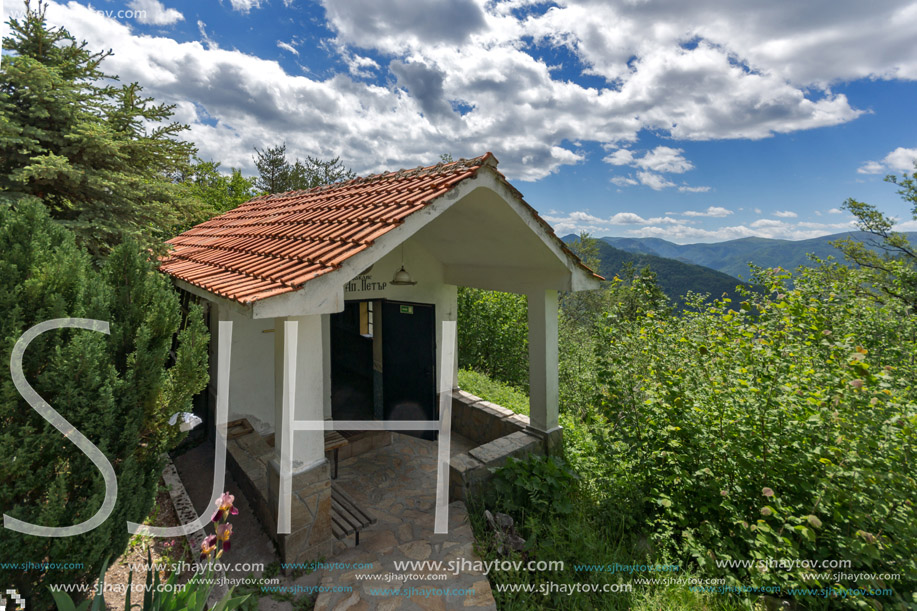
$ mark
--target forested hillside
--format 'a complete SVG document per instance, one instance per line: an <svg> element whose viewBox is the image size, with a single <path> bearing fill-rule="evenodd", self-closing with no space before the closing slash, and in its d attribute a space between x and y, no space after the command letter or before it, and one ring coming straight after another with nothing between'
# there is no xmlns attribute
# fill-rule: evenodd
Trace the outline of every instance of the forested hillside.
<svg viewBox="0 0 917 611"><path fill-rule="evenodd" d="M736 287L743 283L736 278L710 268L657 255L629 252L615 247L603 240L597 240L595 244L599 263L597 272L609 280L620 273L628 263L638 269L648 266L656 274L659 287L677 304L682 304L681 297L692 291L698 293L706 293L715 298L726 296L732 298L736 297ZM576 240L576 236L571 235L563 239L570 244Z"/></svg>
<svg viewBox="0 0 917 611"><path fill-rule="evenodd" d="M782 267L786 269L813 265L810 253L823 260L830 256L842 260L842 253L831 243L844 239L878 243L870 233L857 231L843 233L803 240L786 240L752 237L713 243L677 244L658 238L640 238L606 237L600 239L614 247L631 253L655 255L711 268L734 277L748 280L750 273L749 262L762 267ZM917 241L917 232L904 233L913 242Z"/></svg>

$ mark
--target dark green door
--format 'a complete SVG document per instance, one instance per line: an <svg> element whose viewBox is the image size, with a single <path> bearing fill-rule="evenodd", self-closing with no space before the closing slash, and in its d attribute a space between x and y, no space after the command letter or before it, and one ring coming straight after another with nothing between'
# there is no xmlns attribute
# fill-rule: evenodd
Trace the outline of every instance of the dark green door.
<svg viewBox="0 0 917 611"><path fill-rule="evenodd" d="M436 403L435 368L435 318L434 305L386 301L382 301L383 404L383 414L385 420L438 420L438 409ZM426 439L436 439L437 431L413 432L404 431Z"/></svg>

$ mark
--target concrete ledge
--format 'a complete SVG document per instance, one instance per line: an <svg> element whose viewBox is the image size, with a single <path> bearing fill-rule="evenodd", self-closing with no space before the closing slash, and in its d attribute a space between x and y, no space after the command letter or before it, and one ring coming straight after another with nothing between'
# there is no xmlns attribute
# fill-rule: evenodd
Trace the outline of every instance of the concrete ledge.
<svg viewBox="0 0 917 611"><path fill-rule="evenodd" d="M466 391L455 389L452 396L452 430L479 445L464 453L453 456L450 463L449 493L451 501L460 500L464 501L482 491L492 476L494 470L504 465L509 457L520 458L527 454L550 455L562 455L562 429L558 427L548 432L543 432L532 429L529 416L515 413L504 407L482 399Z"/></svg>
<svg viewBox="0 0 917 611"><path fill-rule="evenodd" d="M482 463L489 469L496 468L503 465L508 457L517 457L528 454L543 454L543 447L540 439L525 432L515 432L468 451L468 454Z"/></svg>
<svg viewBox="0 0 917 611"><path fill-rule="evenodd" d="M466 501L471 497L481 493L497 468L504 466L510 457L519 458L529 454L543 455L545 446L541 438L522 431L517 431L452 457L450 464L450 480L449 485L450 501L460 500Z"/></svg>

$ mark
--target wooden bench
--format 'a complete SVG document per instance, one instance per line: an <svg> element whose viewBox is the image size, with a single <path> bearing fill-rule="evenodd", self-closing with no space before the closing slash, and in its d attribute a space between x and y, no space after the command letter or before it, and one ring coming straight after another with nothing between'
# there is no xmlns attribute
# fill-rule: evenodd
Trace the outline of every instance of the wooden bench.
<svg viewBox="0 0 917 611"><path fill-rule="evenodd" d="M331 492L332 504L332 530L335 537L340 540L351 534L355 534L355 545L359 545L359 533L365 527L375 523L376 519L372 517L364 510L357 505L355 501L338 486L332 482Z"/></svg>
<svg viewBox="0 0 917 611"><path fill-rule="evenodd" d="M333 465L331 478L336 480L338 473L338 453L340 448L348 444L348 440L336 431L332 430L324 432L324 449L325 453L332 452L333 456Z"/></svg>

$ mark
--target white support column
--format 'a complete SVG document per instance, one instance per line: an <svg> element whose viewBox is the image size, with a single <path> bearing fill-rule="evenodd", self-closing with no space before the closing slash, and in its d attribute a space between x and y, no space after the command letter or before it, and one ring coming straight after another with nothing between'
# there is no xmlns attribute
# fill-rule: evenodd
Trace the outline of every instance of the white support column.
<svg viewBox="0 0 917 611"><path fill-rule="evenodd" d="M529 355L530 405L530 426L540 432L548 433L558 428L558 295L556 290L547 290L528 293L528 333Z"/></svg>
<svg viewBox="0 0 917 611"><path fill-rule="evenodd" d="M332 391L331 380L331 325L330 314L321 314L321 326L322 342L321 346L323 375L323 388L322 395L324 420L332 420L332 410L331 395Z"/></svg>
<svg viewBox="0 0 917 611"><path fill-rule="evenodd" d="M274 458L280 465L281 450L285 442L288 446L291 435L291 431L284 429L284 408L285 398L289 401L289 393L284 391L286 370L288 365L285 353L286 343L285 321L289 320L285 317L274 318L274 330L273 334L274 344L274 424Z"/></svg>
<svg viewBox="0 0 917 611"><path fill-rule="evenodd" d="M325 460L323 433L319 430L298 431L293 435L292 420L325 420L325 374L322 325L321 315L275 318L274 347L274 382L275 460L281 465L283 447L289 447L292 475L310 468ZM288 328L286 323L296 323Z"/></svg>
<svg viewBox="0 0 917 611"><path fill-rule="evenodd" d="M277 515L276 539L281 557L285 562L302 562L306 559L330 555L332 548L330 473L324 451L325 384L326 379L322 314L275 319L275 448L274 455L267 468L269 509Z"/></svg>
<svg viewBox="0 0 917 611"><path fill-rule="evenodd" d="M326 358L324 347L323 318L321 314L291 317L289 320L298 322L298 354L296 366L296 393L294 417L297 421L320 421L325 419L326 393L330 407L330 360ZM320 430L297 431L294 443L293 466L294 475L319 463L325 461L324 444L324 433ZM326 377L326 360L329 366Z"/></svg>

